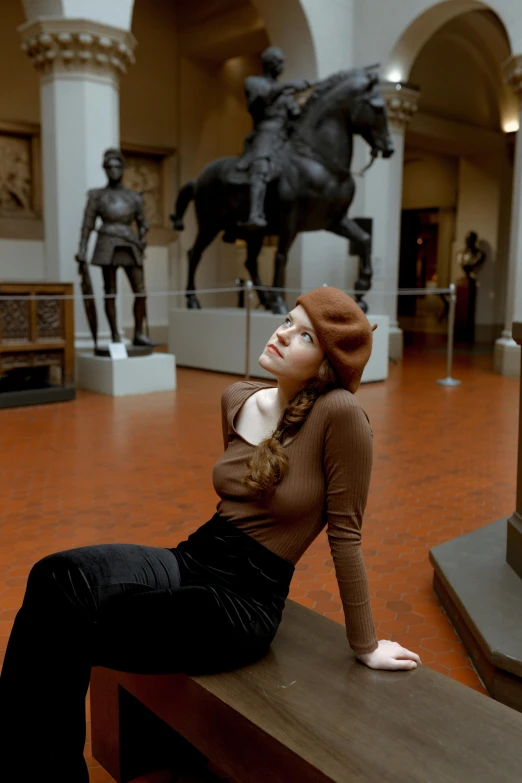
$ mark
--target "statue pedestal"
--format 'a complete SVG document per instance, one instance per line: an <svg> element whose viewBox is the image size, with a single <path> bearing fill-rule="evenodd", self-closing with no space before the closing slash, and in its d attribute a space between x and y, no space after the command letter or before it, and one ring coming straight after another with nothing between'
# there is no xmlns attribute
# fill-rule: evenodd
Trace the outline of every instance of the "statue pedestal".
<svg viewBox="0 0 522 783"><path fill-rule="evenodd" d="M171 391L176 389L176 358L171 354L155 353L148 356L114 360L108 358L83 353L78 356L78 388L112 396L117 396L143 394L162 391Z"/></svg>
<svg viewBox="0 0 522 783"><path fill-rule="evenodd" d="M522 712L522 601L522 580L506 560L506 543L508 522L503 519L432 548L429 557L434 570L433 587L490 695L497 700Z"/></svg>
<svg viewBox="0 0 522 783"><path fill-rule="evenodd" d="M508 519L500 520L432 548L429 557L434 569L433 587L491 696L509 706L522 712L522 572L522 385L520 386L516 510ZM512 328L513 337L518 345L522 345L522 323L514 322Z"/></svg>
<svg viewBox="0 0 522 783"><path fill-rule="evenodd" d="M177 365L240 375L245 375L246 355L246 310L241 308L210 308L195 310L172 308L169 313L169 352L176 354ZM270 337L282 322L283 316L257 310L252 312L249 372L251 376L273 380L273 376L258 366L258 359ZM381 381L388 377L389 341L388 331L389 321L388 316L368 315L371 324L377 323L379 328L373 332L373 348L371 357L363 373L362 382Z"/></svg>
<svg viewBox="0 0 522 783"><path fill-rule="evenodd" d="M475 321L477 290L477 283L474 279L465 277L457 281L457 300L455 320L455 342L461 342L470 345L474 344L475 340Z"/></svg>

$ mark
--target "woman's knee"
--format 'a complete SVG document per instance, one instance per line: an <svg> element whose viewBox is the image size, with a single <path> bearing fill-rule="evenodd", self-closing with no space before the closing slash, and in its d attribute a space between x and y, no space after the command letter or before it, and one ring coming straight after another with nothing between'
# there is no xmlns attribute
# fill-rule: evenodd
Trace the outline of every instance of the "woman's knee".
<svg viewBox="0 0 522 783"><path fill-rule="evenodd" d="M59 553L53 553L42 558L33 565L29 573L27 587L37 586L40 587L46 584L51 578L57 567L59 567L60 560Z"/></svg>
<svg viewBox="0 0 522 783"><path fill-rule="evenodd" d="M87 586L79 568L72 555L73 549L71 552L67 551L53 553L42 558L33 565L29 574L26 592L26 596L35 597L40 600L49 599L52 594L68 599L68 602L76 603Z"/></svg>

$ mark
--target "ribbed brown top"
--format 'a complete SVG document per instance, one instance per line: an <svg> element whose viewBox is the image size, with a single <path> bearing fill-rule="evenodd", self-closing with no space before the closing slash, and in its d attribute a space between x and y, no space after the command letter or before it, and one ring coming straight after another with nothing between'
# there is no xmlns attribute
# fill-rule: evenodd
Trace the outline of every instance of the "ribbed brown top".
<svg viewBox="0 0 522 783"><path fill-rule="evenodd" d="M348 640L355 653L372 652L378 645L371 609L367 577L361 549L361 527L368 494L372 464L373 438L368 419L355 396L343 389L336 389L318 398L300 431L285 447L289 458L289 471L280 484L258 499L243 481L254 446L246 441L235 431L234 424L237 413L247 398L268 385L260 382L238 382L227 388L222 397L223 430L225 451L214 466L213 483L220 500L217 507L219 514L279 556L295 564L326 525L328 537L343 606Z"/></svg>

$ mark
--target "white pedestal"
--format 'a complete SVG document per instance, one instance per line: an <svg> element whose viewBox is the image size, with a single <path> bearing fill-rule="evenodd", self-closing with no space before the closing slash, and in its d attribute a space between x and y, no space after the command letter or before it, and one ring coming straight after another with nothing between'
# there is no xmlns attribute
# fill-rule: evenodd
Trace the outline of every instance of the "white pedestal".
<svg viewBox="0 0 522 783"><path fill-rule="evenodd" d="M511 338L505 338L503 337L496 340L494 348L494 369L495 373L506 376L520 377L520 360L521 347Z"/></svg>
<svg viewBox="0 0 522 783"><path fill-rule="evenodd" d="M403 358L403 330L397 326L393 326L389 325L389 355L391 359L398 360Z"/></svg>
<svg viewBox="0 0 522 783"><path fill-rule="evenodd" d="M172 308L169 313L169 352L175 353L178 365L242 375L246 373L246 310L239 308L211 308L199 310ZM251 321L251 343L249 373L252 377L274 378L258 365L258 359L270 337L282 322L282 316L263 311L253 311ZM362 382L385 380L388 376L389 341L388 332L389 316L372 316L368 317L371 324L378 323L378 329L373 332L373 348L371 357L362 376Z"/></svg>
<svg viewBox="0 0 522 783"><path fill-rule="evenodd" d="M135 395L163 391L171 391L176 389L176 357L171 354L156 353L149 356L129 358L118 360L81 353L78 357L78 388L84 389L112 396Z"/></svg>

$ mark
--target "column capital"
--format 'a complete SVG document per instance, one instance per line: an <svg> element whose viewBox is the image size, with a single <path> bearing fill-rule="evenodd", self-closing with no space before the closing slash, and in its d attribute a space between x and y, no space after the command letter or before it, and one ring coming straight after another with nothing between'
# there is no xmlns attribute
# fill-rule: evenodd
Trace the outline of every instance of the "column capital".
<svg viewBox="0 0 522 783"><path fill-rule="evenodd" d="M134 63L134 51L137 41L131 33L121 29L82 19L62 19L44 18L21 25L18 29L22 38L22 49L26 52L35 68L43 75L81 71L97 75L110 76L126 73L128 66Z"/></svg>
<svg viewBox="0 0 522 783"><path fill-rule="evenodd" d="M511 87L516 94L522 97L522 54L512 56L503 64L504 78L505 82Z"/></svg>
<svg viewBox="0 0 522 783"><path fill-rule="evenodd" d="M397 130L404 131L418 109L418 103L421 91L395 82L381 82L381 91L386 104L388 119L391 125Z"/></svg>

